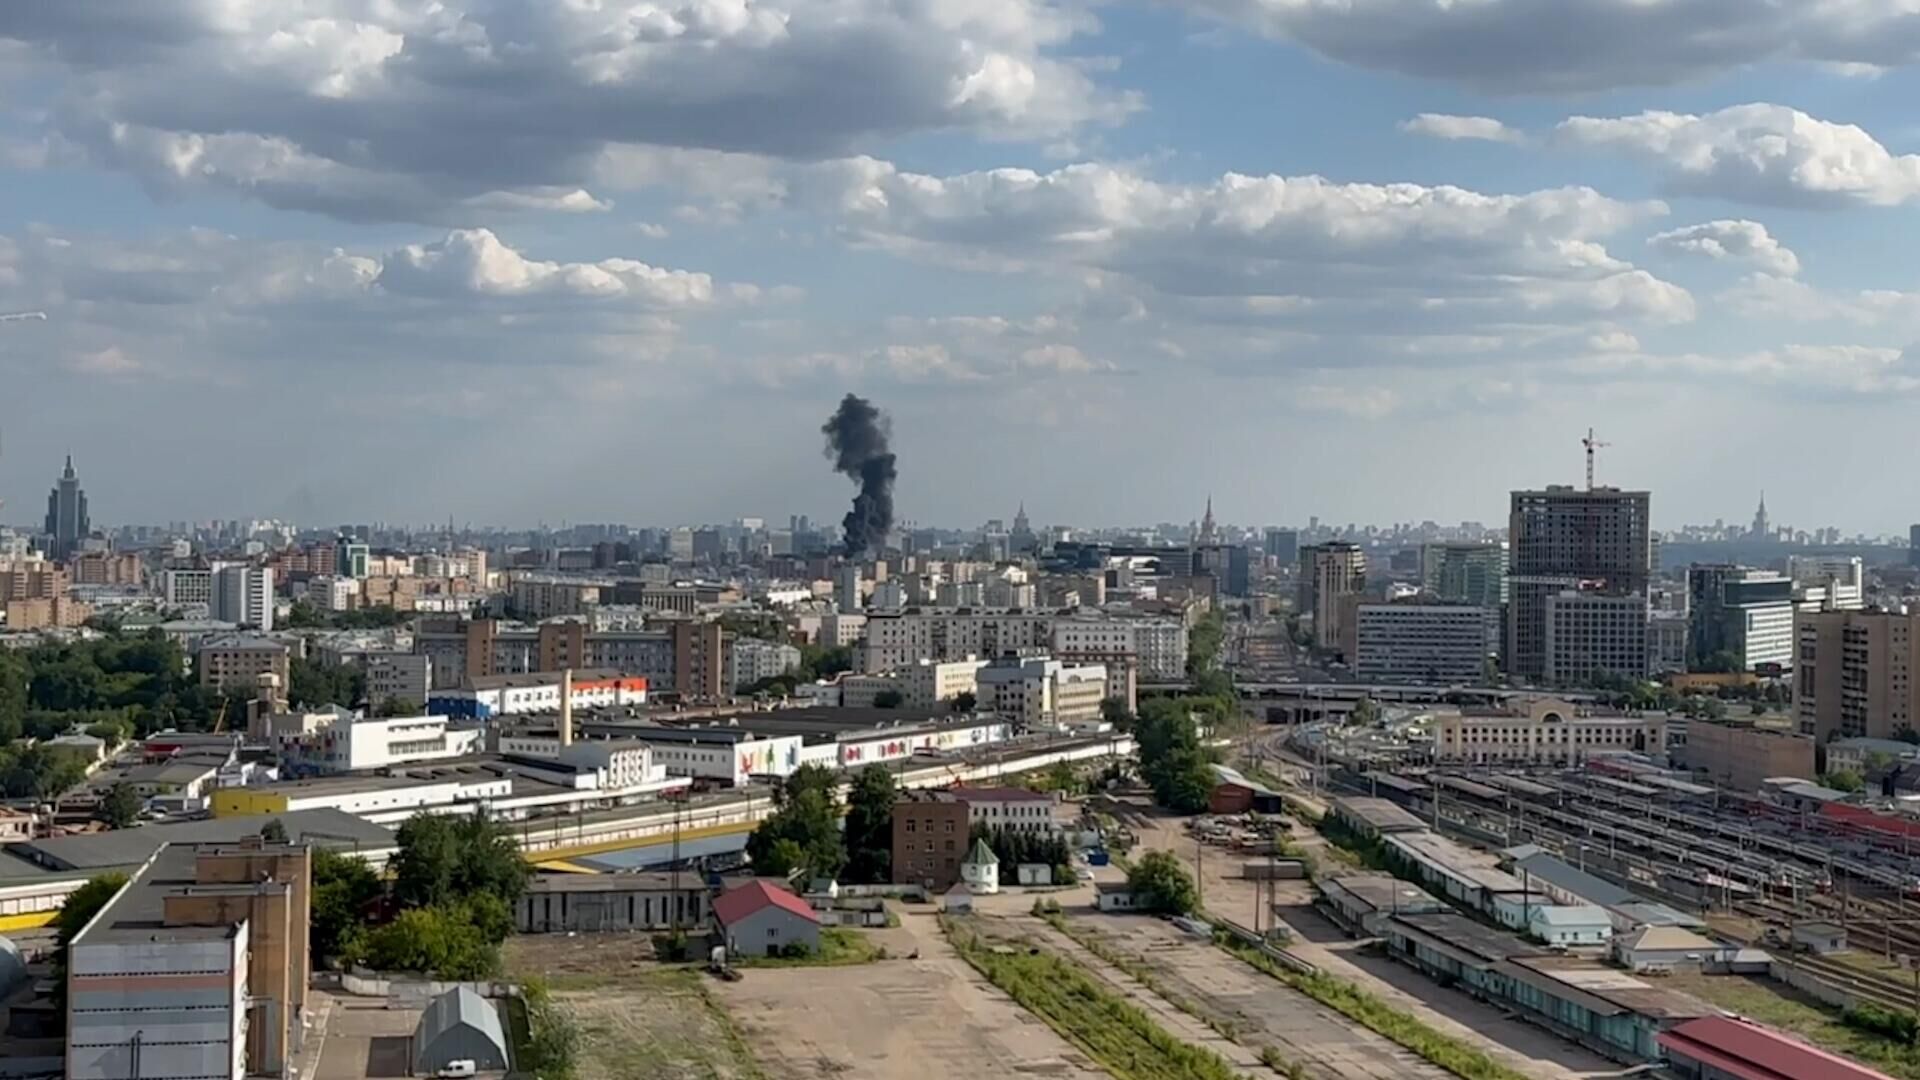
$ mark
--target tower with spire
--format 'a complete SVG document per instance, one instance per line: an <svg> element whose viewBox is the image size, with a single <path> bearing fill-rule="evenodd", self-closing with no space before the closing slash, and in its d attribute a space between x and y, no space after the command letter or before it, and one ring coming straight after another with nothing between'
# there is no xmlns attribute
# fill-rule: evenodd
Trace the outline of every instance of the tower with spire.
<svg viewBox="0 0 1920 1080"><path fill-rule="evenodd" d="M1212 505L1211 495L1209 493L1204 515L1200 524L1198 536L1198 543L1202 545L1208 545L1216 543L1218 539L1217 528Z"/></svg>
<svg viewBox="0 0 1920 1080"><path fill-rule="evenodd" d="M1019 505L1008 536L1008 545L1011 553L1022 554L1037 550L1038 546L1037 539L1032 530L1022 501Z"/></svg>
<svg viewBox="0 0 1920 1080"><path fill-rule="evenodd" d="M1770 523L1763 490L1762 489L1757 509L1750 532L1750 538L1757 540L1765 540L1770 538Z"/></svg>
<svg viewBox="0 0 1920 1080"><path fill-rule="evenodd" d="M90 525L86 495L80 485L69 453L63 471L49 494L44 532L48 538L48 554L53 560L65 562L80 548L80 541L89 534Z"/></svg>

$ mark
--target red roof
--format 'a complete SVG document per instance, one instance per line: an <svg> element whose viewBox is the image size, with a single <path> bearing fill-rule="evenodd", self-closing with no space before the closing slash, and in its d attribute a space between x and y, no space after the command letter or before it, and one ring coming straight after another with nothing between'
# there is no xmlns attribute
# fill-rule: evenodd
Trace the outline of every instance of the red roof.
<svg viewBox="0 0 1920 1080"><path fill-rule="evenodd" d="M1693 1019L1657 1036L1658 1041L1672 1055L1709 1065L1739 1080L1892 1080L1885 1074L1822 1050L1776 1030L1736 1018L1715 1016Z"/></svg>
<svg viewBox="0 0 1920 1080"><path fill-rule="evenodd" d="M949 789L955 797L965 801L1053 801L1053 796L1048 793L1038 792L1024 788L1003 786L997 787L975 787L962 785Z"/></svg>
<svg viewBox="0 0 1920 1080"><path fill-rule="evenodd" d="M755 914L770 906L776 906L816 924L820 920L817 914L803 899L789 891L757 880L724 892L712 902L712 911L721 925L730 925Z"/></svg>
<svg viewBox="0 0 1920 1080"><path fill-rule="evenodd" d="M1829 803L1822 806L1818 812L1818 816L1831 820L1881 832L1920 838L1920 823L1874 812L1869 808L1833 803Z"/></svg>

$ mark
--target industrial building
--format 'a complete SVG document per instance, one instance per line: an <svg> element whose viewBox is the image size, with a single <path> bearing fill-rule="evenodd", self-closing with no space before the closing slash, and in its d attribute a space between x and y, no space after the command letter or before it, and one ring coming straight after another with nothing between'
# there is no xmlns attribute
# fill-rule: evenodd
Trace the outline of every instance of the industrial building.
<svg viewBox="0 0 1920 1080"><path fill-rule="evenodd" d="M68 1080L193 1080L283 1072L301 1039L309 973L310 856L305 845L264 844L256 837L234 846L167 845L154 854L71 942L67 979L69 1021L67 1073Z"/></svg>
<svg viewBox="0 0 1920 1080"><path fill-rule="evenodd" d="M460 985L437 997L423 1012L413 1036L413 1070L416 1075L435 1076L455 1062L472 1062L476 1070L505 1071L509 1065L508 1041L499 1014L494 1005L468 986Z"/></svg>
<svg viewBox="0 0 1920 1080"><path fill-rule="evenodd" d="M790 947L800 947L817 954L820 947L820 917L800 896L762 880L756 880L724 891L712 901L713 920L731 956L777 956Z"/></svg>
<svg viewBox="0 0 1920 1080"><path fill-rule="evenodd" d="M459 688L435 690L426 700L428 712L461 719L487 719L492 717L558 711L560 704L564 671L478 676ZM630 705L641 706L647 703L648 679L611 670L588 669L572 671L571 702L576 709L614 709Z"/></svg>
<svg viewBox="0 0 1920 1080"><path fill-rule="evenodd" d="M1361 871L1322 878L1318 883L1322 905L1342 927L1353 933L1369 936L1380 936L1384 921L1395 916L1440 913L1448 911L1447 906L1427 892L1390 874L1372 871Z"/></svg>
<svg viewBox="0 0 1920 1080"><path fill-rule="evenodd" d="M1735 792L1756 792L1769 777L1794 777L1810 780L1816 778L1815 740L1791 725L1775 726L1740 720L1716 721L1696 718L1685 722L1684 742L1672 748L1670 756L1698 778Z"/></svg>
<svg viewBox="0 0 1920 1080"><path fill-rule="evenodd" d="M645 872L589 875L568 874L536 876L515 904L515 929L521 933L547 933L652 931L705 926L708 918L708 887L701 875Z"/></svg>

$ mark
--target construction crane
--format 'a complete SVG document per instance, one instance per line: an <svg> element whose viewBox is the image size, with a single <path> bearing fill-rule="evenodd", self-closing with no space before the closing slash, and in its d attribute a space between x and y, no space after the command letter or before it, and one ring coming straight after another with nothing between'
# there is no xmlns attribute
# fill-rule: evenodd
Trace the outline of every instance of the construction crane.
<svg viewBox="0 0 1920 1080"><path fill-rule="evenodd" d="M1595 486L1594 479L1595 449L1609 447L1613 444L1596 440L1594 430L1590 427L1582 443L1585 450L1586 462L1586 488L1589 492L1593 491Z"/></svg>
<svg viewBox="0 0 1920 1080"><path fill-rule="evenodd" d="M0 314L0 322L33 321L46 321L47 317L46 313L42 311L28 311L22 312Z"/></svg>

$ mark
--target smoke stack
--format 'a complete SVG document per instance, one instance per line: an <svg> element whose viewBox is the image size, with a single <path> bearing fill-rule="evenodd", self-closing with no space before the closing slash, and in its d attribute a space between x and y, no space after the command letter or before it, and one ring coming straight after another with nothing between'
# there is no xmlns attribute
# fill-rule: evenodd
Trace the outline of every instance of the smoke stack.
<svg viewBox="0 0 1920 1080"><path fill-rule="evenodd" d="M890 423L869 401L848 393L821 431L827 436L826 455L834 460L834 469L859 483L860 489L849 512L843 517L844 551L849 559L884 546L893 522L893 484L896 478L896 459L889 449Z"/></svg>
<svg viewBox="0 0 1920 1080"><path fill-rule="evenodd" d="M562 748L570 746L573 740L572 693L572 669L563 670L561 677L560 699L559 744Z"/></svg>

